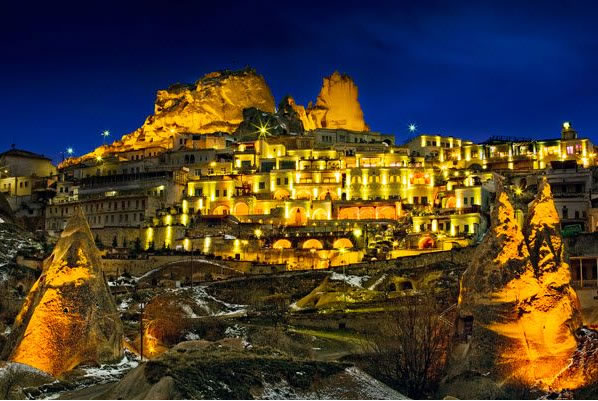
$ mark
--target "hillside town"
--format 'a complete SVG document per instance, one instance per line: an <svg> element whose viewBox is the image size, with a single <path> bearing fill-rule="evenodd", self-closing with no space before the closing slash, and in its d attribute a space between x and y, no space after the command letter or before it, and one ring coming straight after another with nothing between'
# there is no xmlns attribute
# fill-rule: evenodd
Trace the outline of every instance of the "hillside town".
<svg viewBox="0 0 598 401"><path fill-rule="evenodd" d="M277 105L263 77L250 69L209 73L193 84L177 84L157 93L154 111L140 128L115 140L109 130L96 133L101 146L78 155L68 144L58 160L31 151L19 143L0 154L0 334L0 395L5 398L130 399L339 399L595 397L598 308L598 148L568 120L538 139L494 135L481 143L447 133L423 133L412 123L405 134L370 131L359 103L357 86L348 75L336 72L325 78L316 101L304 107L287 95Z"/></svg>

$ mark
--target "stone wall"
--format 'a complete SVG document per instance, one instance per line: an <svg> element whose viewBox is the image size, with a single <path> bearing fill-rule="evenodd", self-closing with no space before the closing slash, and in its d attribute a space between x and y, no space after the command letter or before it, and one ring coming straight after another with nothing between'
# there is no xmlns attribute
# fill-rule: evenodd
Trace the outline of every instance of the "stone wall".
<svg viewBox="0 0 598 401"><path fill-rule="evenodd" d="M470 261L473 254L476 248L474 245L470 247L460 248L451 250L426 253L418 255L401 257L396 259L380 261L358 263L347 266L345 270L355 273L367 274L373 271L393 269L415 268L419 268L441 262L449 262L467 265Z"/></svg>
<svg viewBox="0 0 598 401"><path fill-rule="evenodd" d="M317 329L332 330L344 329L360 333L375 333L379 332L380 322L385 316L385 312L370 312L366 313L342 313L318 314L292 315L289 319L289 323L294 326Z"/></svg>

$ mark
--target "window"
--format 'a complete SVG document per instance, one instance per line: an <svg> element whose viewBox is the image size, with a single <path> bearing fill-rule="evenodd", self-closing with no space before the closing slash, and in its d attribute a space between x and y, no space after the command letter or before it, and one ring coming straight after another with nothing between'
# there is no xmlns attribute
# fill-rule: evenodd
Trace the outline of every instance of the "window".
<svg viewBox="0 0 598 401"><path fill-rule="evenodd" d="M421 224L420 227L420 231L425 231L425 224Z"/></svg>
<svg viewBox="0 0 598 401"><path fill-rule="evenodd" d="M223 197L227 197L227 191L225 188L223 191Z"/></svg>
<svg viewBox="0 0 598 401"><path fill-rule="evenodd" d="M195 188L195 196L202 196L203 192L203 188Z"/></svg>
<svg viewBox="0 0 598 401"><path fill-rule="evenodd" d="M415 196L413 198L413 204L418 204L419 202L419 197Z"/></svg>
<svg viewBox="0 0 598 401"><path fill-rule="evenodd" d="M288 177L287 177L285 178L284 179L284 184L287 185L288 185L289 181Z"/></svg>
<svg viewBox="0 0 598 401"><path fill-rule="evenodd" d="M474 203L474 197L470 197L470 203L473 207Z"/></svg>
<svg viewBox="0 0 598 401"><path fill-rule="evenodd" d="M470 225L466 224L464 226L464 231L465 233L469 233L469 226Z"/></svg>
<svg viewBox="0 0 598 401"><path fill-rule="evenodd" d="M468 198L467 197L463 197L465 198L463 199L464 205L468 205Z"/></svg>
<svg viewBox="0 0 598 401"><path fill-rule="evenodd" d="M265 189L265 182L261 181L263 182L259 182L259 189Z"/></svg>
<svg viewBox="0 0 598 401"><path fill-rule="evenodd" d="M280 178L276 178L276 185L280 185L281 183L281 179Z"/></svg>
<svg viewBox="0 0 598 401"><path fill-rule="evenodd" d="M421 202L423 205L427 205L428 201L427 202L427 198L426 196L422 196L421 201Z"/></svg>
<svg viewBox="0 0 598 401"><path fill-rule="evenodd" d="M220 191L221 190L217 189L215 191L215 196L218 197L220 196Z"/></svg>

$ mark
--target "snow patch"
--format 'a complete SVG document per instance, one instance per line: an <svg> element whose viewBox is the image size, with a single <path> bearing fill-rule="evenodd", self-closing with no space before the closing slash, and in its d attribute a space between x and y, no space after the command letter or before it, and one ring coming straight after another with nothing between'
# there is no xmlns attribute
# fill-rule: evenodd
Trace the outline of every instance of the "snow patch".
<svg viewBox="0 0 598 401"><path fill-rule="evenodd" d="M369 276L362 276L350 275L333 272L331 276L330 275L330 280L337 281L343 281L352 286L355 287L363 288L363 284L369 279Z"/></svg>
<svg viewBox="0 0 598 401"><path fill-rule="evenodd" d="M376 287L386 278L386 274L383 274L383 275L367 289L371 290L375 290Z"/></svg>
<svg viewBox="0 0 598 401"><path fill-rule="evenodd" d="M191 341L200 340L201 337L198 334L190 332L186 334L184 338L186 339L184 340Z"/></svg>

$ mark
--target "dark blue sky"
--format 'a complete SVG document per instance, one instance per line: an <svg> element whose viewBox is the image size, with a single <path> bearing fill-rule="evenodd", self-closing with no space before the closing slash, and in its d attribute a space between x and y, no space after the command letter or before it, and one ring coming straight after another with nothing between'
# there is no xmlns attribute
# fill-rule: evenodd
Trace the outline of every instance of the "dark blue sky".
<svg viewBox="0 0 598 401"><path fill-rule="evenodd" d="M323 1L262 3L225 1L212 2L134 2L98 3L23 2L22 6L2 4L0 11L1 78L0 107L0 149L6 149L12 144L58 158L61 151L71 145L79 155L101 144L100 131L110 129L113 140L139 127L152 111L156 91L176 82L193 82L207 72L226 68L233 69L251 65L264 75L277 101L290 92L301 105L316 99L323 77L337 69L352 76L360 89L360 100L367 122L373 130L396 134L400 142L407 136L407 124L415 122L419 132L448 134L479 141L496 134L542 138L559 136L561 122L569 119L580 133L598 143L598 79L598 43L597 6L580 2L442 2L420 1L327 3Z"/></svg>

